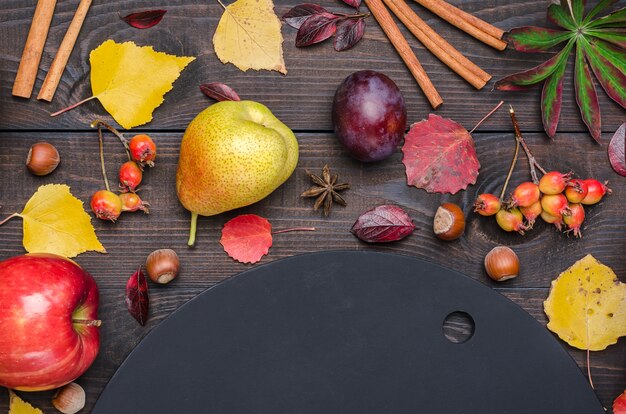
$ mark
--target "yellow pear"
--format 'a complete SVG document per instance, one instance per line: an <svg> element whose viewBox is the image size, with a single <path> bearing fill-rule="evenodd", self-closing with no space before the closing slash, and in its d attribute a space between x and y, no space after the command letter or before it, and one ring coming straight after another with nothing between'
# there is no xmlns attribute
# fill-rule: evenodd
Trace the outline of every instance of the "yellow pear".
<svg viewBox="0 0 626 414"><path fill-rule="evenodd" d="M266 106L252 101L223 101L209 107L197 115L187 127L181 143L176 182L178 198L184 207L192 213L189 245L194 245L197 215L210 216L252 204L266 197L290 177L298 161L298 143L292 131L272 114Z"/></svg>

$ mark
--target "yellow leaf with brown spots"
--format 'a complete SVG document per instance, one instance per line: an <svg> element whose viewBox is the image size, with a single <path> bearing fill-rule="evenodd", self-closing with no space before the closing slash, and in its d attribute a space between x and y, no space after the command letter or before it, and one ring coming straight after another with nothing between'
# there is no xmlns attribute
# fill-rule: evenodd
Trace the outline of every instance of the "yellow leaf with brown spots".
<svg viewBox="0 0 626 414"><path fill-rule="evenodd" d="M44 414L41 410L34 407L30 404L21 399L16 393L9 389L9 414Z"/></svg>
<svg viewBox="0 0 626 414"><path fill-rule="evenodd" d="M626 284L621 283L611 268L599 262L591 255L587 255L562 273L553 281L549 296L544 303L544 310L549 319L548 328L571 346L585 350L598 351L616 343L619 337L626 335Z"/></svg>

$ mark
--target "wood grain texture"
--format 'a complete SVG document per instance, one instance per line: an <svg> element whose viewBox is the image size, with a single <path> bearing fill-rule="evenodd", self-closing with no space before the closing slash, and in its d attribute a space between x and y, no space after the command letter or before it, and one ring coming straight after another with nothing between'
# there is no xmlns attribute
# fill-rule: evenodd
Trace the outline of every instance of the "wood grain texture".
<svg viewBox="0 0 626 414"><path fill-rule="evenodd" d="M328 43L301 49L294 47L296 30L283 27L285 60L289 72L287 76L267 71L242 73L232 65L224 65L215 57L211 40L222 9L216 2L175 0L168 2L168 13L160 24L148 30L137 30L124 23L117 15L163 5L153 1L106 1L93 5L69 62L54 100L51 104L11 97L10 86L16 72L20 55L29 27L34 1L4 0L0 15L0 79L7 81L0 83L0 128L24 129L35 128L86 129L93 114L108 118L100 102L92 101L56 119L49 118L48 114L91 95L88 57L90 51L109 38L119 41L132 40L141 45L155 45L157 50L198 57L183 73L161 107L154 112L154 121L144 127L150 129L184 129L190 120L210 103L198 90L199 83L218 81L230 84L242 98L263 102L285 123L295 130L331 130L330 107L335 89L345 77L356 70L367 69L383 71L397 83L406 98L410 122L417 122L431 112L430 106L374 19L368 18L365 38L353 49L337 54ZM495 80L514 72L530 68L546 60L552 53L525 54L510 50L500 53L468 36L411 1L410 6L430 25L469 58L494 77L482 91L477 92L430 53L402 26L403 32L445 102L437 112L443 116L452 116L469 129L475 123L477 113L484 113L503 98L527 115L526 131L542 131L539 107L540 88L515 93L490 91ZM499 0L457 0L452 3L503 29L526 25L546 25L547 1ZM35 87L38 91L74 12L74 2L61 1L57 6ZM559 131L585 131L574 98L572 81L573 69L570 65L565 81L565 91ZM600 90L603 132L613 132L623 121L624 111ZM276 1L277 14L281 15L300 1ZM509 124L491 121L485 124L484 130L509 130ZM330 9L348 11L347 7L335 1L325 0L319 2ZM617 6L626 5L626 0L621 0Z"/></svg>

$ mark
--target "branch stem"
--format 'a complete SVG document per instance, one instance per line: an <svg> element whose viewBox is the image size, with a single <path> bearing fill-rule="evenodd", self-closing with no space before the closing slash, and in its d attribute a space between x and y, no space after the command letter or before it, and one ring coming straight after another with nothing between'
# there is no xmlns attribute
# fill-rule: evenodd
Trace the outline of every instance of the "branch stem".
<svg viewBox="0 0 626 414"><path fill-rule="evenodd" d="M313 231L317 230L313 227L296 227L298 228L293 228L283 229L271 232L273 233L271 234L278 234L290 232L295 231Z"/></svg>
<svg viewBox="0 0 626 414"><path fill-rule="evenodd" d="M98 133L99 141L99 150L101 166L101 170L106 189L110 192L110 188L106 172L104 159L103 142L103 136L102 131L100 126L98 125L97 129Z"/></svg>
<svg viewBox="0 0 626 414"><path fill-rule="evenodd" d="M16 217L20 217L20 214L18 213L14 213L12 214L6 218L4 220L0 221L0 226L4 224L11 219Z"/></svg>
<svg viewBox="0 0 626 414"><path fill-rule="evenodd" d="M101 120L96 119L89 125L93 128L102 126L106 128L118 138L124 147L126 151L128 159L131 160L130 151L128 141L119 131Z"/></svg>
<svg viewBox="0 0 626 414"><path fill-rule="evenodd" d="M507 187L515 167L518 158L519 152L520 143L516 139L516 145L513 159L510 166L508 173L501 192L500 197L500 201L503 202Z"/></svg>
<svg viewBox="0 0 626 414"><path fill-rule="evenodd" d="M536 170L537 168L544 174L546 174L546 170L539 165L529 148L525 141L523 137L516 118L514 109L511 105L509 110L511 118L514 128L516 141L521 145L525 152L529 163L530 173L533 183L538 184L539 182L538 176Z"/></svg>
<svg viewBox="0 0 626 414"><path fill-rule="evenodd" d="M471 135L482 123L500 108L504 103L504 101L500 101L494 108L479 121L469 133Z"/></svg>
<svg viewBox="0 0 626 414"><path fill-rule="evenodd" d="M57 116L63 113L73 109L79 106L84 103L94 99L96 98L96 96L92 96L88 98L87 98L67 107L51 114L50 116L52 117Z"/></svg>

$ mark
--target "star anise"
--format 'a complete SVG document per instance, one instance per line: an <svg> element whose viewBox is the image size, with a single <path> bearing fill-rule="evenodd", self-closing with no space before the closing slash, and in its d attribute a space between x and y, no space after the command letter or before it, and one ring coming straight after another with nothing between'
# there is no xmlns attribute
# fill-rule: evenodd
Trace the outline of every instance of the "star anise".
<svg viewBox="0 0 626 414"><path fill-rule="evenodd" d="M333 174L331 178L330 168L326 164L323 168L321 177L306 170L306 172L315 185L301 194L301 197L317 197L317 198L314 204L314 210L318 210L320 206L324 205L324 215L329 216L333 202L345 206L347 205L345 199L337 192L345 190L350 188L350 183L345 183L337 184L338 174Z"/></svg>

